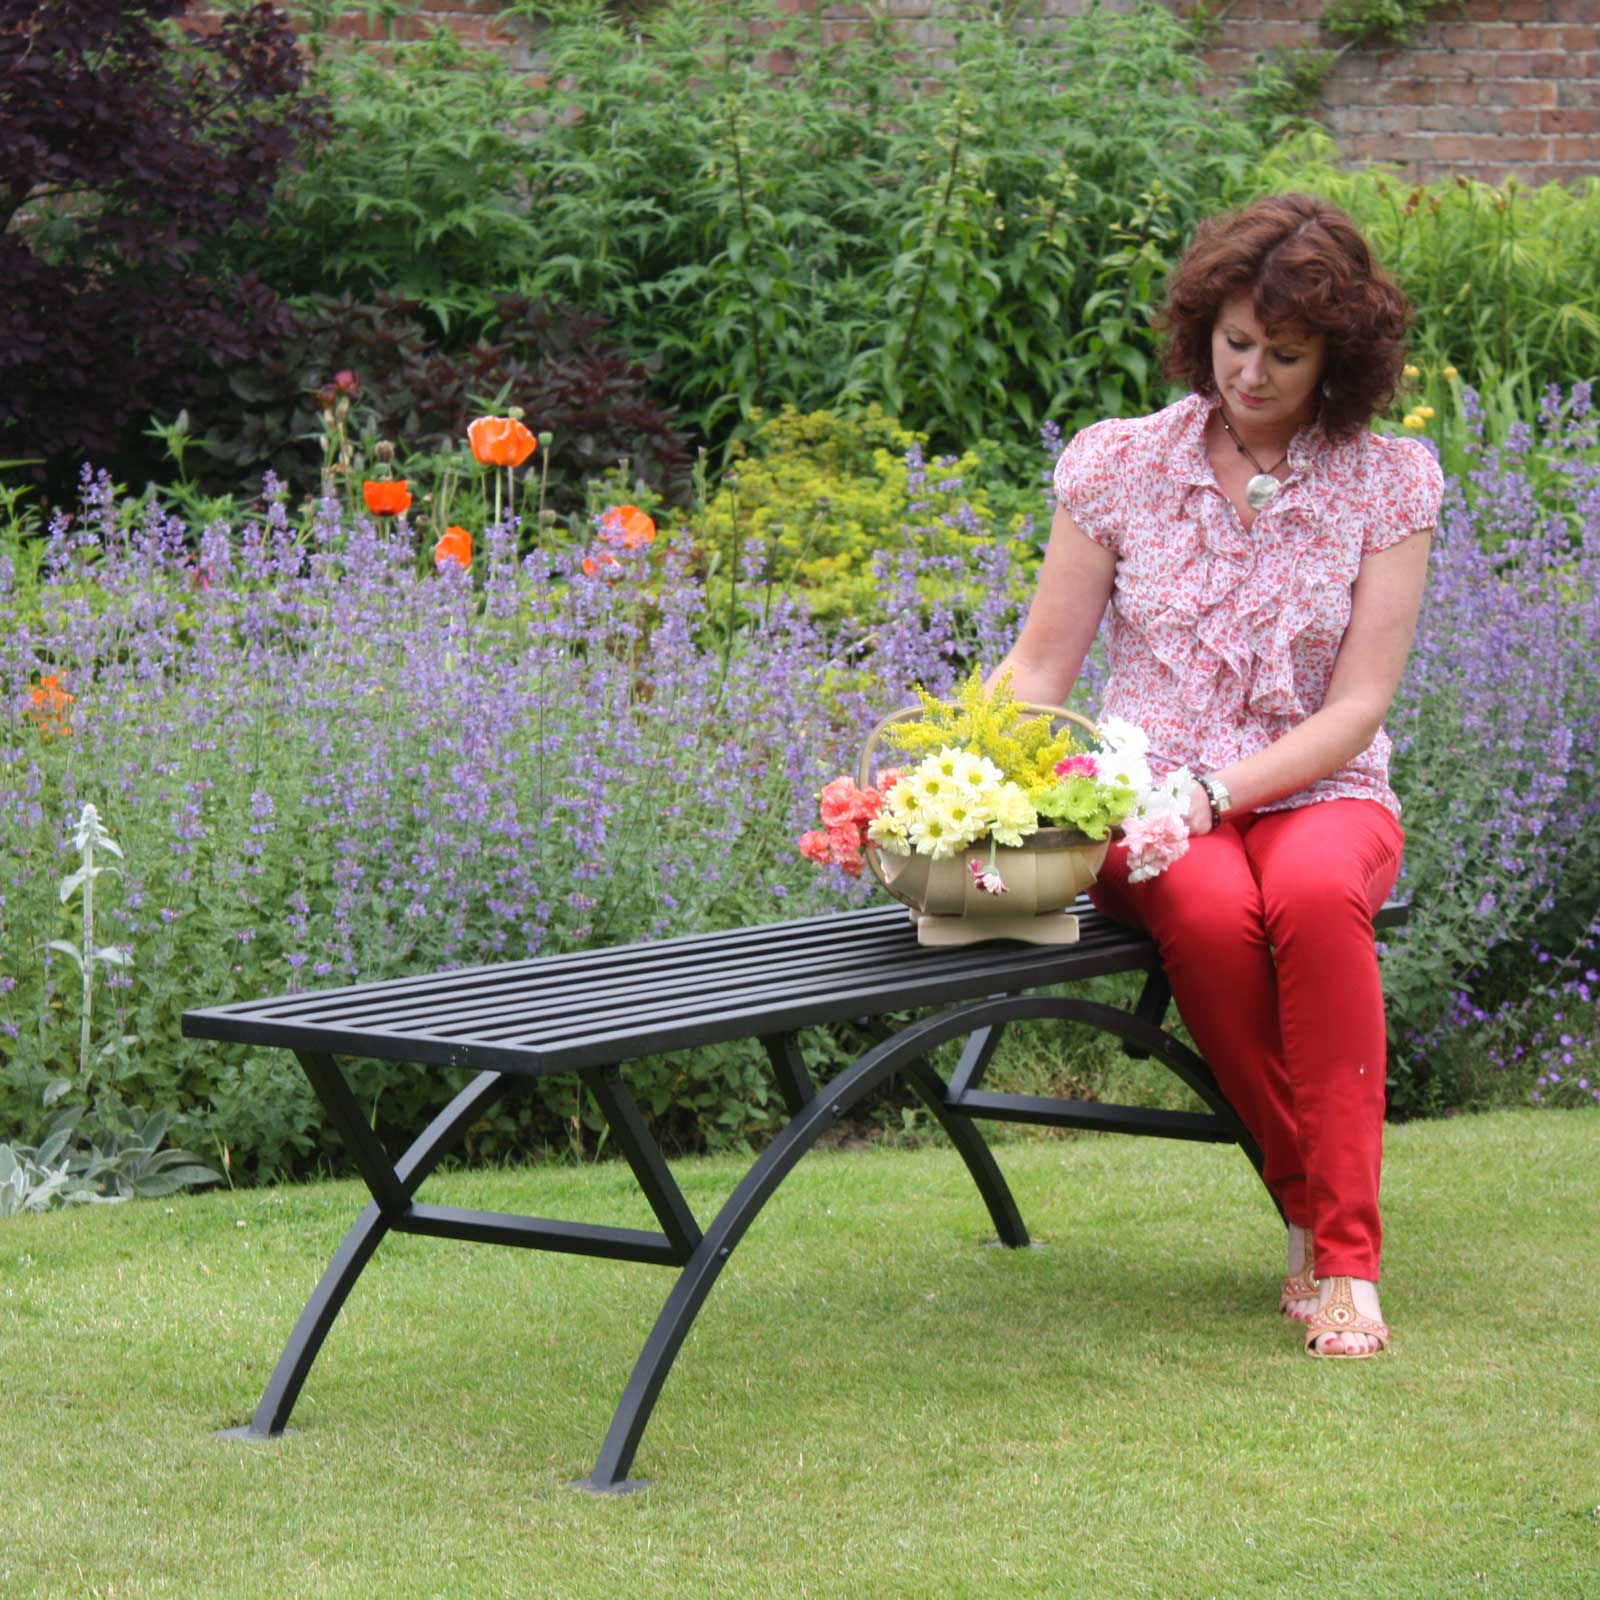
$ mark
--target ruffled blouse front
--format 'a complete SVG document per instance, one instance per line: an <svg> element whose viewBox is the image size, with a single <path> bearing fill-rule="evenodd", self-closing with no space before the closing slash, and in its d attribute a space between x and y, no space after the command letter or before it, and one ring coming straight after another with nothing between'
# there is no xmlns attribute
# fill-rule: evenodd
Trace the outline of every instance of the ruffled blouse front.
<svg viewBox="0 0 1600 1600"><path fill-rule="evenodd" d="M1290 445L1287 480L1248 529L1218 484L1204 448L1204 429L1217 398L1192 395L1151 416L1100 422L1076 435L1059 459L1054 478L1057 497L1086 536L1117 554L1109 648L1111 675L1102 708L1146 729L1158 772L1186 763L1198 771L1216 770L1255 754L1322 706L1350 614L1352 587L1362 560L1437 521L1442 490L1440 467L1420 441L1367 434L1335 443L1316 424L1301 430ZM1365 750L1339 771L1261 810L1278 810L1334 798L1369 798L1400 815L1387 775L1390 741L1382 730Z"/></svg>

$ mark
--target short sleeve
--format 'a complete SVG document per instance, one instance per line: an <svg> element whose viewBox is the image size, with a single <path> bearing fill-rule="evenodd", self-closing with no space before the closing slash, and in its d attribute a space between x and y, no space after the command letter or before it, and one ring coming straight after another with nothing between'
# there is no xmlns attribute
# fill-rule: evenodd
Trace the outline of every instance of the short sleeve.
<svg viewBox="0 0 1600 1600"><path fill-rule="evenodd" d="M1126 487L1129 480L1126 458L1129 442L1127 423L1109 418L1078 432L1066 447L1056 465L1053 482L1057 500L1089 540L1117 553L1126 520Z"/></svg>
<svg viewBox="0 0 1600 1600"><path fill-rule="evenodd" d="M1415 532L1436 527L1442 502L1443 476L1437 459L1419 439L1374 437L1374 443L1379 447L1377 480L1372 498L1375 514L1367 528L1362 545L1363 558L1389 548Z"/></svg>

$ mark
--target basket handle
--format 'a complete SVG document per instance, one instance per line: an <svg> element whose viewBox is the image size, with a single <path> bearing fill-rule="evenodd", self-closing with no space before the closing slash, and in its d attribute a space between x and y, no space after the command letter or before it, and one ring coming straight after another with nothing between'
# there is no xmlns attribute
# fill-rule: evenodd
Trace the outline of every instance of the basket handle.
<svg viewBox="0 0 1600 1600"><path fill-rule="evenodd" d="M857 788L864 789L870 785L872 755L883 734L898 721L924 714L924 708L918 704L901 707L887 714L871 730L863 746L857 773ZM1099 730L1089 718L1063 707L1031 702L1013 702L1017 709L1066 720L1076 724L1097 740L1101 737ZM863 847L863 854L875 878L886 891L894 893L878 864L878 849L868 841Z"/></svg>

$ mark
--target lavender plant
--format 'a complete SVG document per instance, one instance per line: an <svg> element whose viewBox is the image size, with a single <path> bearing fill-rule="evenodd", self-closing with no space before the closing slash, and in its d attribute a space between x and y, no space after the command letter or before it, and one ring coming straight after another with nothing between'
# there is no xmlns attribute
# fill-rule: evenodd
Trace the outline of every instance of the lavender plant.
<svg viewBox="0 0 1600 1600"><path fill-rule="evenodd" d="M908 538L879 557L875 618L826 630L767 576L759 538L707 580L690 540L667 535L643 547L540 550L519 561L515 526L487 529L475 573L430 567L404 522L345 521L333 500L297 527L277 496L253 522L188 529L155 506L129 524L105 478L88 478L81 515L55 519L36 583L0 566L0 865L0 1136L21 1127L70 1060L73 1014L62 970L20 960L55 930L64 832L91 792L118 808L131 867L95 909L140 963L107 972L102 999L123 1049L99 1065L109 1091L192 1117L245 1177L323 1161L315 1103L289 1060L181 1040L183 1008L271 991L679 933L841 905L867 887L814 875L793 849L822 780L850 765L863 729L919 682L938 694L1010 645L1027 592L1006 542L974 540L963 554L929 559L930 464L907 452ZM1390 721L1410 843L1406 884L1417 914L1384 953L1396 1035L1394 1103L1411 1110L1462 1098L1439 1064L1519 990L1518 960L1532 940L1570 956L1593 918L1600 871L1595 667L1600 509L1589 395L1580 385L1450 489L1414 658ZM733 1047L640 1064L634 1087L682 1143L739 1142L774 1120L761 1060ZM568 1083L550 1082L476 1132L476 1153L501 1154L591 1137L598 1124ZM366 1063L358 1084L381 1130L413 1129L435 1093L414 1074ZM1592 1005L1576 993L1525 1017L1524 1040L1549 1023L1555 1059L1517 1058L1562 1073L1592 1049ZM71 736L49 735L27 712L47 675L72 697ZM1092 708L1101 669L1092 662L1079 695Z"/></svg>
<svg viewBox="0 0 1600 1600"><path fill-rule="evenodd" d="M827 635L781 590L739 607L730 642L723 572L709 595L688 539L517 557L514 526L487 529L481 574L422 564L405 523L346 522L330 500L306 527L292 526L280 497L246 526L187 529L154 506L129 528L104 477L87 481L82 515L54 522L40 588L23 607L0 573L0 689L15 712L0 734L0 1125L19 1122L67 1059L60 967L42 976L12 958L57 912L49 902L61 824L92 790L117 805L131 869L95 912L140 952L139 966L111 972L104 991L118 1034L138 1043L108 1069L118 1094L191 1115L245 1175L315 1162L318 1115L290 1065L182 1041L177 1022L184 1007L258 993L669 934L821 907L860 888L817 883L793 850L807 802L882 708L920 680L943 689L966 660L995 657L1016 625L1018 587L1003 549L984 556L987 600L966 605L959 561L933 577L909 555L884 567L886 623ZM738 1139L770 1119L760 1062L732 1050L640 1068L642 1098L681 1118L704 1117L697 1138ZM481 1136L486 1151L587 1135L586 1108L558 1081ZM412 1127L433 1090L400 1070L368 1063L359 1087L382 1127ZM43 738L24 713L32 688L48 671L74 696L71 737ZM736 577L749 596L762 574L762 548L752 542Z"/></svg>
<svg viewBox="0 0 1600 1600"><path fill-rule="evenodd" d="M1450 479L1411 662L1388 724L1395 743L1395 784L1406 805L1407 853L1403 886L1416 900L1415 921L1386 951L1385 979L1399 1040L1392 1102L1412 1111L1459 1098L1461 1088L1438 1071L1452 1035L1488 1022L1482 986L1522 993L1538 979L1531 939L1572 952L1591 934L1600 899L1600 673L1593 650L1600 633L1600 472L1590 386L1548 391L1538 423L1514 426L1501 447L1478 447L1479 466L1463 479Z"/></svg>

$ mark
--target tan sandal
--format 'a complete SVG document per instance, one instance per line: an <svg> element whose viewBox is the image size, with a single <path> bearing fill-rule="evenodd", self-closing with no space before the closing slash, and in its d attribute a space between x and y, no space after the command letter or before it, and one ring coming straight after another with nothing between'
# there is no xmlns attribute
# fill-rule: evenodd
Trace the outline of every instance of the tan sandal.
<svg viewBox="0 0 1600 1600"><path fill-rule="evenodd" d="M1308 1269L1296 1274L1286 1275L1282 1281L1280 1299L1280 1314L1296 1320L1306 1320L1295 1316L1289 1311L1289 1303L1294 1300L1315 1300L1317 1293L1317 1281L1312 1270Z"/></svg>
<svg viewBox="0 0 1600 1600"><path fill-rule="evenodd" d="M1386 1324L1358 1313L1354 1303L1350 1277L1331 1277L1328 1281L1330 1288L1327 1303L1306 1319L1305 1351L1311 1356L1324 1359L1366 1359L1386 1351L1391 1334ZM1336 1334L1362 1334L1376 1340L1376 1348L1359 1352L1318 1349L1316 1342L1321 1336Z"/></svg>
<svg viewBox="0 0 1600 1600"><path fill-rule="evenodd" d="M1291 1317L1288 1307L1292 1300L1315 1299L1317 1294L1317 1283L1311 1237L1307 1230L1304 1258L1301 1271L1283 1276L1280 1295L1280 1315ZM1292 1320L1305 1320L1300 1317L1293 1317Z"/></svg>

